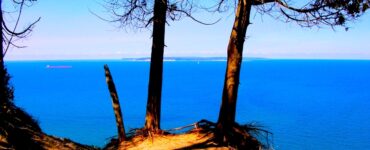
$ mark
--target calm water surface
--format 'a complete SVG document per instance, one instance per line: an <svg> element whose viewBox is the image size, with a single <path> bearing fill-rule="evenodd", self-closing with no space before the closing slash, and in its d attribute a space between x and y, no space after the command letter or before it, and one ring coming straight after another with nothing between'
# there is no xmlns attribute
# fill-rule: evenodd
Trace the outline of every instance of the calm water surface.
<svg viewBox="0 0 370 150"><path fill-rule="evenodd" d="M273 133L273 140L274 148L278 150L349 149L370 149L370 61L310 60L253 60L243 62L237 109L237 122L242 123L248 123L255 122L262 125ZM134 128L143 127L147 94L149 62L109 61L31 61L29 62L7 62L7 66L12 76L12 83L15 87L16 104L23 108L38 120L43 130L49 134L68 138L82 143L103 146L116 132L115 122L109 94L105 81L103 64L109 65L118 90L126 128ZM165 62L164 73L162 112L162 128L168 129L193 123L204 118L216 122L220 105L223 80L226 62L186 62ZM57 69L47 68L47 65L56 65L71 66L72 68Z"/></svg>

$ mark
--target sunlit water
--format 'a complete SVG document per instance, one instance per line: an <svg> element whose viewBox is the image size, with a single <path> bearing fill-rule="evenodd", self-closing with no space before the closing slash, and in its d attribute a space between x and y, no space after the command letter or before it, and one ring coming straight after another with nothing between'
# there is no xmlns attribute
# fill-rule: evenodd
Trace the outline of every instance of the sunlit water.
<svg viewBox="0 0 370 150"><path fill-rule="evenodd" d="M237 122L242 123L257 122L273 133L273 145L276 150L351 149L370 149L370 61L308 60L254 60L243 62L237 109ZM138 128L143 126L146 105L149 62L107 61L32 61L30 62L7 62L8 70L13 77L12 82L15 87L16 104L23 108L38 120L43 130L49 134L68 138L86 144L102 146L108 142L107 138L114 136L116 132L115 122L109 94L106 86L103 67L105 63L109 65L119 94L126 128ZM164 69L162 112L162 128L167 129L190 124L204 118L216 122L220 105L225 67L225 62L198 62L184 61L182 62L165 62ZM54 68L49 66L65 66L60 68Z"/></svg>

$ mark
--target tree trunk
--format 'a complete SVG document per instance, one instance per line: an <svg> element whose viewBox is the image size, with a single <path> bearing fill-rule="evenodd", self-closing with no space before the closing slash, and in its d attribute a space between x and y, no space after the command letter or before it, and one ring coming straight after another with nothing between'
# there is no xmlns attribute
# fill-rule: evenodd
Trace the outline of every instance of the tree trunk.
<svg viewBox="0 0 370 150"><path fill-rule="evenodd" d="M165 37L165 28L166 18L167 4L167 0L155 0L154 8L153 25L153 32L152 39L153 37L152 46L151 60L150 69L150 75L149 79L148 96L146 114L145 121L145 125L144 129L153 132L158 132L160 129L160 123L161 101L162 84L163 64L164 45Z"/></svg>
<svg viewBox="0 0 370 150"><path fill-rule="evenodd" d="M230 131L235 122L235 118L237 97L238 92L240 72L241 68L243 47L246 33L248 25L250 24L249 19L251 7L251 1L245 0L239 0L236 12L236 16L229 41L227 51L227 66L225 75L221 107L217 124L217 127L221 133L221 134L225 135L226 131Z"/></svg>
<svg viewBox="0 0 370 150"><path fill-rule="evenodd" d="M6 73L4 63L4 55L3 50L4 52L3 41L4 43L3 34L3 27L2 29L3 19L2 5L2 1L0 0L0 13L1 11L0 20L0 33L1 31L0 40L0 53L0 85L0 98L1 110L4 110L5 105L4 105L7 101L7 96L6 96L7 91L6 86L7 88L6 81Z"/></svg>
<svg viewBox="0 0 370 150"><path fill-rule="evenodd" d="M118 130L118 136L119 142L121 142L125 140L126 138L122 115L119 100L118 95L116 91L115 85L108 66L106 65L104 65L106 80L110 94L112 99L112 103L116 119L116 123Z"/></svg>

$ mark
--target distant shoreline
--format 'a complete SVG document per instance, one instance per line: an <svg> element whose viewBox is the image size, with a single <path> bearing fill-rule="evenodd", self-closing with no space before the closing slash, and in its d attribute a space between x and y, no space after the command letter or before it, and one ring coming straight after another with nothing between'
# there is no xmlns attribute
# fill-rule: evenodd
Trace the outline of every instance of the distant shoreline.
<svg viewBox="0 0 370 150"><path fill-rule="evenodd" d="M78 61L118 61L139 62L150 62L150 57L134 57L130 58L117 58L97 59L93 59L95 58L89 59L25 59L23 60L19 59L15 59L5 60L5 62L50 62L71 61L71 62ZM264 60L283 60L310 61L310 60L315 61L366 61L370 61L370 59L350 58L298 58L269 58L249 57L245 57L244 56L243 61ZM210 61L215 62L219 61L222 62L227 61L227 57L164 57L163 61L165 62L184 61L196 61L194 62L201 61Z"/></svg>

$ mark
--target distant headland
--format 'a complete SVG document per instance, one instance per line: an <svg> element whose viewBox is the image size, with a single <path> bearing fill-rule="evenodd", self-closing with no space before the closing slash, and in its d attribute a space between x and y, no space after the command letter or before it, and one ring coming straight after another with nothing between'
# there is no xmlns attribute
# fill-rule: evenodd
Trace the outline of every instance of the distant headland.
<svg viewBox="0 0 370 150"><path fill-rule="evenodd" d="M225 57L164 57L163 61L227 61L227 58ZM142 57L138 58L123 58L120 60L129 61L150 61L150 57ZM264 58L247 57L246 60L257 60L264 59Z"/></svg>

